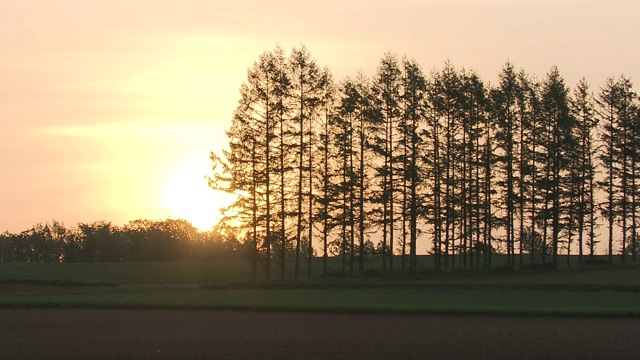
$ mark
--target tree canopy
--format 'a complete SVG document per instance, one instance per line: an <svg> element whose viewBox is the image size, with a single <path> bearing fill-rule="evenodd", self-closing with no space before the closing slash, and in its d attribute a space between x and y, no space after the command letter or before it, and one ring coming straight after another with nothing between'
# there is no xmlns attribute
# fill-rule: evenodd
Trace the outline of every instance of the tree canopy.
<svg viewBox="0 0 640 360"><path fill-rule="evenodd" d="M361 73L335 83L329 70L318 65L306 48L293 49L288 56L282 48L264 52L249 70L228 135L230 145L219 155L212 152L211 186L239 196L227 210L227 221L250 241L255 265L261 259L268 278L271 274L271 260L278 262L283 277L287 253L296 257L294 275L298 278L302 254L315 255L343 257L343 272L364 273L364 258L373 251L381 255L383 271L415 271L418 251L434 254L436 271L490 268L493 253L507 254L506 268L545 265L558 267L558 254L595 255L599 226L607 225L609 256L629 254L635 262L637 244L638 172L640 103L629 78L610 79L595 95L584 79L571 90L555 66L540 80L506 61L495 84L485 84L475 72L456 68L449 62L425 76L417 62L386 53L372 78Z"/></svg>

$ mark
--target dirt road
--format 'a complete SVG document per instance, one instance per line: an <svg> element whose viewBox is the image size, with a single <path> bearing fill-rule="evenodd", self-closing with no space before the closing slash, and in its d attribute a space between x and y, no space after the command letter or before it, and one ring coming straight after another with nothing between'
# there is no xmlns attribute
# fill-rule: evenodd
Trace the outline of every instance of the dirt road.
<svg viewBox="0 0 640 360"><path fill-rule="evenodd" d="M640 320L614 319L501 318L483 317L360 315L205 311L153 310L37 309L0 309L0 359L36 358L41 359L282 359L574 359L634 359L640 357Z"/></svg>

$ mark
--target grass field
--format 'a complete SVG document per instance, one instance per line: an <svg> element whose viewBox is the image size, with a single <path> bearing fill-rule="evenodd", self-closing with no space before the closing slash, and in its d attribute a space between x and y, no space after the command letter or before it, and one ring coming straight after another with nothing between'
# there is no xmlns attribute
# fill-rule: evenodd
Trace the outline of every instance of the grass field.
<svg viewBox="0 0 640 360"><path fill-rule="evenodd" d="M0 295L0 307L42 307L123 308L157 308L293 311L409 314L434 314L530 316L609 317L640 317L640 292L573 291L485 290L378 289L181 289L167 288L119 289L85 289L81 291L13 293Z"/></svg>
<svg viewBox="0 0 640 360"><path fill-rule="evenodd" d="M0 263L0 283L28 283L80 285L156 284L221 284L246 283L251 281L250 265L245 258L222 258L208 261L133 262L81 263ZM418 256L418 271L424 275L417 277L410 277L411 281L441 282L445 283L508 282L518 283L522 271L506 272L474 272L456 271L444 274L436 274L432 272L433 262L430 256ZM526 271L528 281L537 281L541 283L564 281L562 276L548 276L552 274L581 274L571 281L590 282L603 285L609 285L611 280L617 283L625 279L592 279L600 269L606 269L610 266L588 267L580 268L575 257L571 259L572 266L568 268L564 266L566 259L560 255L560 266L557 272ZM330 258L328 262L328 272L333 275L341 273L342 263L340 258ZM381 259L373 256L365 261L365 269L381 271ZM322 259L315 257L313 265L313 280L321 279ZM289 259L286 266L285 280L293 280L294 259ZM281 281L279 264L272 264L272 280ZM398 282L398 277L373 279L377 282ZM503 261L501 255L494 255L493 265L500 267ZM301 279L307 279L307 268L305 262L301 268ZM258 281L264 280L264 270L258 269ZM630 262L625 265L616 262L614 268L633 266ZM399 256L395 262L395 269L400 270L401 263ZM330 276L325 279L342 277L341 281L349 281L342 276ZM364 281L360 277L356 282ZM349 272L348 263L345 270ZM542 277L535 276L542 273Z"/></svg>
<svg viewBox="0 0 640 360"><path fill-rule="evenodd" d="M230 283L247 282L251 279L249 265L245 259L219 259L210 261L137 262L81 263L4 263L0 264L0 283L27 283L81 285L112 285L135 284L179 284Z"/></svg>
<svg viewBox="0 0 640 360"><path fill-rule="evenodd" d="M589 317L640 317L640 266L617 266L576 270L495 272L487 273L457 272L445 274L424 273L419 276L404 275L362 278L354 277L316 277L309 281L276 280L251 282L248 264L245 259L222 259L213 261L54 264L0 263L0 296L0 307L164 308L334 312L365 313L556 316ZM333 259L332 270L341 265Z"/></svg>

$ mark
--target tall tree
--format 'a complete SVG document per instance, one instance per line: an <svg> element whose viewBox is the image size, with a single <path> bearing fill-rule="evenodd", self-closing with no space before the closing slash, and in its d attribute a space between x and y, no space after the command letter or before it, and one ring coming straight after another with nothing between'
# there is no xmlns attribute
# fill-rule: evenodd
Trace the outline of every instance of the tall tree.
<svg viewBox="0 0 640 360"><path fill-rule="evenodd" d="M432 253L434 257L434 265L436 271L442 271L442 257L443 249L442 236L443 230L442 213L442 183L441 179L442 169L442 153L440 140L442 131L440 119L440 113L437 104L439 104L439 93L433 85L437 74L433 71L427 86L427 113L425 129L421 133L427 144L421 155L422 160L425 164L426 171L425 178L429 183L429 187L431 191L426 194L426 204L423 215L425 216L427 224L430 224L432 228Z"/></svg>
<svg viewBox="0 0 640 360"><path fill-rule="evenodd" d="M273 90L276 100L273 105L274 121L273 144L273 158L278 160L272 164L274 176L274 209L278 209L277 217L278 223L274 227L274 232L278 234L279 241L274 240L273 247L279 247L280 277L284 279L286 271L286 259L289 246L289 237L287 229L287 219L289 215L289 201L292 191L289 185L292 169L291 164L293 160L293 148L291 139L292 127L290 115L291 107L291 80L283 50L278 48L274 55L271 77L276 85Z"/></svg>
<svg viewBox="0 0 640 360"><path fill-rule="evenodd" d="M540 243L546 236L541 236L538 229L545 220L541 220L545 215L538 205L543 202L544 187L543 166L547 161L545 153L541 145L543 141L545 132L545 121L541 120L542 113L541 108L540 91L541 85L536 81L530 81L527 86L522 88L524 100L529 104L530 113L528 122L530 135L529 148L529 190L523 201L528 203L528 211L529 227L526 234L526 244L528 246L531 266L535 263L536 250L540 250L541 260L543 263L546 252L546 246Z"/></svg>
<svg viewBox="0 0 640 360"><path fill-rule="evenodd" d="M547 136L543 144L548 159L545 180L547 197L545 202L548 216L551 222L551 234L552 262L553 266L557 267L558 252L561 230L568 225L561 223L561 218L568 209L566 193L566 187L570 185L570 177L568 176L570 153L575 147L574 130L575 122L569 111L569 91L557 68L553 66L543 84L541 97L542 113L546 126Z"/></svg>
<svg viewBox="0 0 640 360"><path fill-rule="evenodd" d="M343 84L341 89L342 93L338 116L334 119L336 127L333 144L337 153L336 176L337 181L334 187L334 195L337 205L336 223L340 228L340 251L342 259L342 272L346 273L347 257L349 261L349 272L353 274L354 268L355 244L354 219L354 208L353 204L356 181L353 167L354 139L354 133L357 110L358 93L351 80L347 79Z"/></svg>
<svg viewBox="0 0 640 360"><path fill-rule="evenodd" d="M636 205L633 199L635 184L634 178L636 174L634 160L636 156L638 142L634 137L638 130L634 127L637 104L637 95L633 90L632 80L622 75L617 82L618 94L619 94L616 109L616 114L618 126L620 130L619 136L616 137L616 142L618 159L617 161L620 165L620 173L618 174L620 187L617 191L619 195L619 204L618 202L620 228L622 233L621 246L621 259L625 263L627 253L632 249L634 224L633 220L636 215Z"/></svg>
<svg viewBox="0 0 640 360"><path fill-rule="evenodd" d="M480 197L482 186L481 172L483 171L481 161L482 149L480 144L485 120L486 98L486 88L476 73L469 71L465 71L461 74L462 88L463 131L462 142L462 203L462 257L462 265L466 270L468 266L473 267L475 251L477 266L479 265L481 217L481 211L482 207Z"/></svg>
<svg viewBox="0 0 640 360"><path fill-rule="evenodd" d="M535 116L534 102L535 94L534 85L528 74L522 69L518 74L517 113L518 111L519 132L518 137L519 151L517 168L518 176L518 191L517 195L518 213L517 217L519 221L518 229L519 257L519 267L523 269L524 265L523 253L526 241L526 220L528 216L524 213L528 206L533 207L533 204L528 204L526 200L533 200L528 194L534 194L529 190L534 188L535 180L534 175L535 155L534 127L536 123ZM532 230L535 225L532 216L530 224Z"/></svg>
<svg viewBox="0 0 640 360"><path fill-rule="evenodd" d="M504 214L498 218L505 229L505 242L507 253L507 268L512 269L515 261L515 221L517 202L515 186L519 180L520 175L516 173L518 160L518 135L520 126L517 115L518 111L517 104L519 89L517 74L512 64L507 62L504 66L499 76L499 85L491 91L492 103L491 107L496 127L496 139L499 152L496 156L497 164L496 169L500 175L497 185L500 189L501 206Z"/></svg>
<svg viewBox="0 0 640 360"><path fill-rule="evenodd" d="M589 256L592 261L595 253L595 193L594 184L596 171L593 156L595 151L594 136L594 131L598 123L595 114L595 104L586 79L582 78L574 90L571 105L572 116L576 119L576 137L579 143L575 168L577 174L578 200L576 204L577 212L577 226L579 262L582 263L585 242L589 249ZM584 240L586 230L587 240Z"/></svg>
<svg viewBox="0 0 640 360"><path fill-rule="evenodd" d="M354 218L352 226L353 232L357 227L358 242L357 246L358 252L358 273L362 274L364 270L365 242L365 233L369 227L367 209L370 208L366 194L369 194L371 186L369 182L372 156L369 145L371 134L370 125L375 125L369 80L361 72L354 79L349 78L343 83L340 110L341 116L351 124L345 128L351 130L353 134L350 145L344 146L338 146L352 159L349 167L351 175L348 182L349 198L354 200L349 215L349 219ZM351 247L354 251L356 247L354 243ZM353 237L349 239L356 241Z"/></svg>
<svg viewBox="0 0 640 360"><path fill-rule="evenodd" d="M326 274L328 224L328 190L330 178L329 167L329 127L330 119L335 116L336 106L336 91L332 76L328 68L324 68L321 73L318 86L319 92L318 115L318 142L314 149L324 154L319 161L323 164L319 167L312 164L314 158L312 155L313 147L310 147L309 154L309 167L310 171L309 188L309 225L307 267L308 280L312 278L312 266L314 254L313 239L313 219L323 220L323 274ZM320 192L315 198L313 195L313 178L317 177L320 181L318 187ZM314 212L313 203L315 199L322 207L319 212Z"/></svg>
<svg viewBox="0 0 640 360"><path fill-rule="evenodd" d="M324 101L325 112L320 124L318 149L321 155L321 165L318 171L320 178L320 183L321 189L317 198L317 202L321 205L316 219L322 223L322 230L321 234L322 240L323 276L327 276L327 271L329 251L329 237L333 225L331 209L334 204L334 197L332 191L332 185L335 181L334 165L336 157L336 152L332 140L335 136L334 127L336 114L333 102L338 100L333 98L333 90L327 92Z"/></svg>
<svg viewBox="0 0 640 360"><path fill-rule="evenodd" d="M405 58L403 62L402 86L403 92L401 97L403 113L399 128L402 138L403 155L402 159L403 199L403 244L402 253L403 257L402 268L406 268L404 261L406 238L406 227L404 219L408 216L409 228L409 269L414 274L417 270L417 248L418 226L418 214L422 212L419 208L421 202L418 191L422 188L423 177L419 169L422 165L420 161L420 144L422 140L419 133L420 129L425 126L426 116L426 102L427 82L419 65L413 60L409 60Z"/></svg>
<svg viewBox="0 0 640 360"><path fill-rule="evenodd" d="M436 238L442 243L438 245L438 251L443 257L445 269L453 268L455 264L455 258L449 255L455 255L455 242L459 232L456 225L460 216L460 200L461 190L459 169L461 161L460 153L461 145L462 112L461 108L462 98L462 90L460 76L451 63L447 62L441 71L432 75L429 102L433 110L434 122L439 134L432 135L438 137L438 147L443 146L442 153L437 155L438 165L436 171L438 189L435 191L440 195L436 199L440 214L434 215L443 218L436 220L439 226L443 220L442 228L436 229ZM437 233L443 231L442 235Z"/></svg>
<svg viewBox="0 0 640 360"><path fill-rule="evenodd" d="M638 207L640 206L640 199L638 198L640 194L640 103L640 99L636 98L633 105L632 114L631 127L630 132L631 138L630 151L631 149L630 180L631 204L631 245L630 243L632 260L635 264L637 258L638 246L638 217L640 214Z"/></svg>
<svg viewBox="0 0 640 360"><path fill-rule="evenodd" d="M610 77L604 86L601 90L597 101L599 105L598 114L598 118L602 127L600 132L601 150L598 154L601 165L604 170L604 178L598 184L605 194L605 200L599 204L603 216L607 219L608 237L608 255L609 263L613 263L613 243L614 223L617 213L617 195L616 191L617 181L617 175L619 172L617 138L621 136L619 124L617 118L617 109L620 98L620 92L619 85Z"/></svg>
<svg viewBox="0 0 640 360"><path fill-rule="evenodd" d="M298 174L297 183L297 201L296 212L297 216L295 246L295 278L298 279L300 275L300 262L302 238L305 225L308 232L307 243L312 244L313 228L313 209L314 205L313 186L313 148L316 135L314 124L318 119L318 113L321 108L322 92L322 71L304 46L300 49L293 49L289 60L289 65L291 70L292 118L295 125L294 135L297 140L297 148L296 153L298 160L296 165ZM306 215L306 224L302 219ZM303 203L306 197L307 203ZM305 204L307 211L305 215Z"/></svg>
<svg viewBox="0 0 640 360"><path fill-rule="evenodd" d="M382 59L373 82L373 92L377 106L381 115L381 121L384 131L380 132L376 149L384 164L379 168L380 184L380 199L383 209L381 223L383 230L383 241L382 245L383 259L383 269L386 269L387 263L386 254L389 258L388 262L389 270L393 271L393 260L395 239L394 234L396 220L394 211L396 207L395 188L395 180L394 176L397 169L394 156L396 145L396 129L400 114L400 102L401 72L397 58L393 53L386 53Z"/></svg>
<svg viewBox="0 0 640 360"><path fill-rule="evenodd" d="M222 157L212 153L211 157L214 174L209 180L210 186L237 195L236 200L227 210L243 228L251 228L255 252L252 265L254 277L258 259L258 240L262 238L262 246L265 252L265 268L266 278L270 279L273 241L273 216L272 211L274 164L278 163L274 150L276 140L275 131L277 123L277 116L283 108L286 99L284 88L287 84L283 80L281 64L283 60L284 52L279 46L273 52L264 52L248 71L247 82L241 86L239 103L233 117L231 127L227 134L229 141L228 150L224 151Z"/></svg>
<svg viewBox="0 0 640 360"><path fill-rule="evenodd" d="M305 48L294 50L286 59L281 48L263 54L250 70L229 130L229 147L219 156L212 154L212 186L238 195L226 212L251 244L254 278L261 261L269 279L273 260L280 264L283 278L288 254L295 252L295 277L300 278L303 250L308 260L307 275L311 276L315 239L321 239L324 274L330 254L342 254L343 271L363 273L367 236L378 236L384 271L393 271L397 255L402 254L402 269L417 270L417 243L421 233L429 233L437 271L490 266L493 249L506 249L507 268L514 268L518 256L523 267L523 254L529 250L532 264L541 253L543 264L549 254L553 265L557 267L558 251L577 252L581 260L587 247L591 257L595 253L597 217L594 209L599 208L608 226L609 259L620 250L623 261L630 255L636 258L638 217L640 107L630 79L609 80L594 103L586 81L580 81L572 96L555 66L540 84L507 62L501 71L497 85L488 91L475 72L457 71L448 61L442 70L433 72L427 82L416 62L385 53L371 82L362 75L345 80L337 93L327 69L320 69ZM597 176L596 156L603 176Z"/></svg>

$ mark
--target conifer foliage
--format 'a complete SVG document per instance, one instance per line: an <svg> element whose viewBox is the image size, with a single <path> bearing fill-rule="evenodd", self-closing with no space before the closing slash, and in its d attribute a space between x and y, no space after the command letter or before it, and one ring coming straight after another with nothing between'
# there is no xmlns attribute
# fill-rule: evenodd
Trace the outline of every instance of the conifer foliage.
<svg viewBox="0 0 640 360"><path fill-rule="evenodd" d="M597 251L599 225L605 225L609 260L615 255L636 261L638 248L640 168L640 103L629 78L609 79L595 97L584 78L572 91L554 66L540 82L507 61L494 85L486 85L475 72L456 69L449 61L426 77L417 62L388 53L383 56L373 77L360 73L336 83L329 70L318 65L306 48L293 49L288 56L281 47L263 53L248 71L247 81L240 87L240 99L227 134L229 143L220 154L211 152L212 170L210 186L236 195L236 201L226 209L226 225L238 228L250 250L254 278L261 269L269 280L278 266L281 278L291 271L296 279L306 274L301 262L307 261L306 275L310 277L313 271L327 275L327 259L332 256L342 257L342 273L365 274L366 257L377 258L383 271L418 272L418 253L433 254L436 271L544 266L557 267L559 253L586 255L592 260ZM317 256L324 258L322 269L312 269L312 259ZM492 263L495 253L505 254L503 263Z"/></svg>

